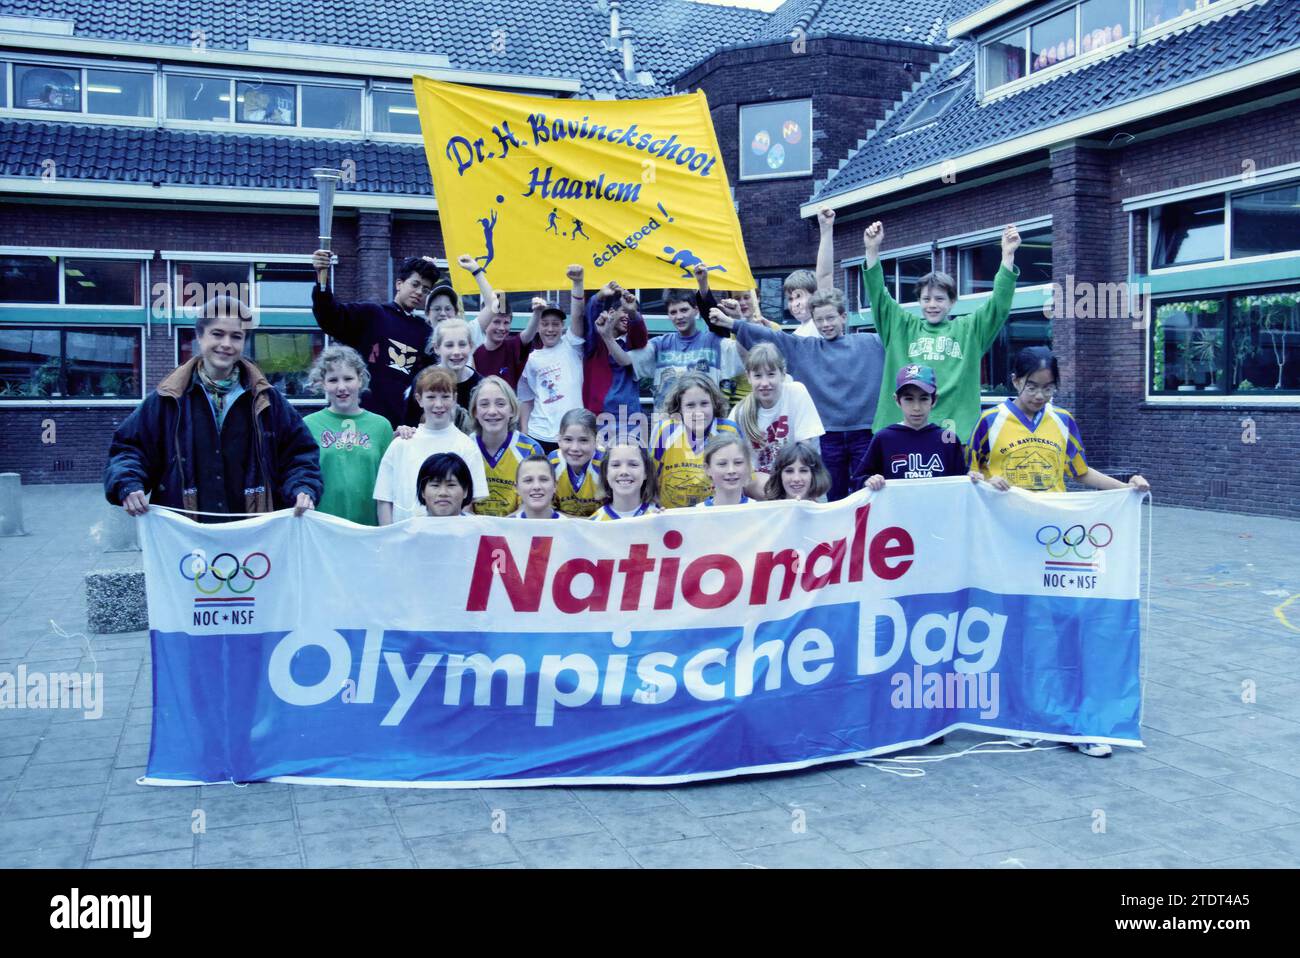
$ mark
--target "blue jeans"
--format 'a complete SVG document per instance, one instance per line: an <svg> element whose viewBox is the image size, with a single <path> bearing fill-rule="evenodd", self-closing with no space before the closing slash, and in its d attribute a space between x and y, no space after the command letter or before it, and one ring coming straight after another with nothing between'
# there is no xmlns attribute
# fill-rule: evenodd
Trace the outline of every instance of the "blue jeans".
<svg viewBox="0 0 1300 958"><path fill-rule="evenodd" d="M820 439L822 458L831 478L831 485L827 497L827 501L837 501L862 488L866 480L865 467L866 454L872 437L872 430L866 429L837 432L827 431Z"/></svg>

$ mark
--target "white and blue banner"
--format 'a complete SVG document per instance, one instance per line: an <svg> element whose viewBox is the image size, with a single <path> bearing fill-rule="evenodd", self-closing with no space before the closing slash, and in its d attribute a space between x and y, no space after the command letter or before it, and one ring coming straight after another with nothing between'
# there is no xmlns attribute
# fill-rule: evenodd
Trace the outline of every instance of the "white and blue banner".
<svg viewBox="0 0 1300 958"><path fill-rule="evenodd" d="M209 526L154 508L141 519L155 676L153 734L146 781L154 784L261 780L435 787L596 783L669 783L787 769L896 751L959 728L1064 741L1140 746L1140 499L1130 491L1051 494L1003 493L958 478L896 482L833 504L778 502L680 511L614 522L476 517L416 520L369 529L327 515L279 513Z"/></svg>

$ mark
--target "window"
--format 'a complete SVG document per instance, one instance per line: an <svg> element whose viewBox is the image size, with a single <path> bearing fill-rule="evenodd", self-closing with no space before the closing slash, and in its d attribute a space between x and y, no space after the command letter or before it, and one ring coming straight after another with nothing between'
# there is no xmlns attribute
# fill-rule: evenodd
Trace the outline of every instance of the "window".
<svg viewBox="0 0 1300 958"><path fill-rule="evenodd" d="M175 274L173 292L177 299L175 305L179 308L195 310L210 299L217 296L232 296L248 307L252 306L249 278L249 266L248 262L216 263L190 262L175 262L174 266Z"/></svg>
<svg viewBox="0 0 1300 958"><path fill-rule="evenodd" d="M71 305L106 306L143 306L141 262L129 260L104 260L68 258L63 261L65 303Z"/></svg>
<svg viewBox="0 0 1300 958"><path fill-rule="evenodd" d="M239 81L236 85L236 117L238 122L290 126L296 125L297 107L296 86L288 84L273 84L257 82Z"/></svg>
<svg viewBox="0 0 1300 958"><path fill-rule="evenodd" d="M14 74L16 91L15 106L22 108L72 112L81 112L81 70L77 68L61 68L14 64Z"/></svg>
<svg viewBox="0 0 1300 958"><path fill-rule="evenodd" d="M1030 50L1032 55L1031 70L1037 71L1074 57L1077 51L1075 46L1076 16L1075 9L1071 8L1063 12L1034 24L1031 28L1031 37Z"/></svg>
<svg viewBox="0 0 1300 958"><path fill-rule="evenodd" d="M54 256L0 256L0 303L59 303L59 281L58 258Z"/></svg>
<svg viewBox="0 0 1300 958"><path fill-rule="evenodd" d="M263 263L255 262L253 266L258 305L262 308L310 308L313 289L316 283L316 272L309 264L287 263Z"/></svg>
<svg viewBox="0 0 1300 958"><path fill-rule="evenodd" d="M413 92L385 89L375 89L372 94L372 124L374 132L418 135L421 131Z"/></svg>
<svg viewBox="0 0 1300 958"><path fill-rule="evenodd" d="M1129 33L1127 25L1130 20L1129 0L1089 0L1080 6L1079 51L1085 54L1105 46L1115 41L1124 39Z"/></svg>
<svg viewBox="0 0 1300 958"><path fill-rule="evenodd" d="M268 381L284 396L291 399L317 399L323 397L323 391L310 384L310 368L325 346L325 334L319 330L271 330L260 328L248 332L244 347L243 356L256 364L267 377ZM177 358L178 366L194 356L195 331L192 327L179 329L177 339Z"/></svg>
<svg viewBox="0 0 1300 958"><path fill-rule="evenodd" d="M31 256L9 255L0 257L0 303L19 304L64 304L80 306L143 306L142 261L124 259L64 258L54 255Z"/></svg>
<svg viewBox="0 0 1300 958"><path fill-rule="evenodd" d="M142 399L142 330L126 328L101 328L0 326L0 399L60 399L64 400L105 399Z"/></svg>
<svg viewBox="0 0 1300 958"><path fill-rule="evenodd" d="M1300 181L1286 184L1199 197L1151 207L1149 217L1150 269L1157 269L1300 251Z"/></svg>
<svg viewBox="0 0 1300 958"><path fill-rule="evenodd" d="M992 292L994 279L1001 264L1001 236L980 244L961 248L958 259L959 269L958 285L959 295ZM1021 287L1050 284L1052 280L1052 228L1045 228L1023 232L1021 245L1016 254L1016 265L1021 269L1016 286Z"/></svg>
<svg viewBox="0 0 1300 958"><path fill-rule="evenodd" d="M1169 298L1152 303L1151 393L1171 394L1194 392L1249 394L1300 392L1300 286Z"/></svg>
<svg viewBox="0 0 1300 958"><path fill-rule="evenodd" d="M929 251L899 257L882 258L880 262L887 291L900 303L909 303L917 301L916 285L920 279L932 270L932 259ZM859 297L863 307L869 306L863 284Z"/></svg>
<svg viewBox="0 0 1300 958"><path fill-rule="evenodd" d="M166 76L167 106L167 117L175 119L205 121L212 122L230 122L232 118L232 81L228 78L174 74Z"/></svg>
<svg viewBox="0 0 1300 958"><path fill-rule="evenodd" d="M87 113L134 117L153 117L155 113L153 102L154 77L152 73L87 69Z"/></svg>
<svg viewBox="0 0 1300 958"><path fill-rule="evenodd" d="M17 94L13 105L18 108L135 117L153 117L153 72L96 69L73 66L46 66L15 64L13 69Z"/></svg>
<svg viewBox="0 0 1300 958"><path fill-rule="evenodd" d="M1158 206L1152 210L1150 224L1152 239L1151 266L1157 268L1220 260L1224 258L1225 215L1223 194Z"/></svg>
<svg viewBox="0 0 1300 958"><path fill-rule="evenodd" d="M362 92L359 88L352 88L310 85L300 86L302 103L301 126L310 128L357 131L361 130L361 114Z"/></svg>
<svg viewBox="0 0 1300 958"><path fill-rule="evenodd" d="M1203 9L1218 0L1143 0L1143 10L1144 14L1143 25L1144 29L1150 29L1178 19L1191 13Z"/></svg>
<svg viewBox="0 0 1300 958"><path fill-rule="evenodd" d="M929 124L938 119L957 98L961 94L965 92L969 81L965 83L959 83L947 89L943 89L925 98L918 107L898 129L900 133L909 131Z"/></svg>
<svg viewBox="0 0 1300 958"><path fill-rule="evenodd" d="M1300 182L1255 192L1233 194L1231 198L1231 229L1232 235L1231 254L1234 258L1273 254L1300 248Z"/></svg>
<svg viewBox="0 0 1300 958"><path fill-rule="evenodd" d="M811 99L744 105L739 108L740 180L752 179L807 176L812 174L812 116Z"/></svg>
<svg viewBox="0 0 1300 958"><path fill-rule="evenodd" d="M1024 26L1018 27L982 46L983 70L983 88L987 91L1072 59L1081 54L1087 54L1127 38L1131 34L1129 0L1085 0Z"/></svg>
<svg viewBox="0 0 1300 958"><path fill-rule="evenodd" d="M1052 330L1051 319L1046 319L1041 309L1021 312L1013 312L989 349L981 359L981 395L1010 396L1014 394L1011 385L1012 365L1015 357L1021 349L1031 346L1046 346L1050 348L1052 344Z"/></svg>
<svg viewBox="0 0 1300 958"><path fill-rule="evenodd" d="M1022 28L985 46L982 51L984 59L984 89L989 90L1019 79L1026 75L1027 52L1028 48L1026 33Z"/></svg>

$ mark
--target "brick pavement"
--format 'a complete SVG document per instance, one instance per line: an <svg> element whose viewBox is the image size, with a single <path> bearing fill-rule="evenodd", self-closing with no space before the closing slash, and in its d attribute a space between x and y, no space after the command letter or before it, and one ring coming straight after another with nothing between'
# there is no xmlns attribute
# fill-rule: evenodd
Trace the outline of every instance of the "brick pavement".
<svg viewBox="0 0 1300 958"><path fill-rule="evenodd" d="M136 563L136 554L104 554L94 532L108 510L94 485L46 485L25 489L26 537L0 540L0 670L102 671L106 693L102 718L87 722L79 711L0 710L0 867L677 867L686 868L803 867L1297 867L1300 857L1300 600L1274 611L1300 592L1299 521L1157 507L1151 622L1146 644L1145 750L1120 749L1107 761L1061 749L963 757L930 765L922 778L904 778L848 763L799 772L671 788L551 788L494 790L388 790L267 784L156 788L135 785L147 758L151 694L147 633L85 637L84 571ZM947 754L983 738L960 732L926 754Z"/></svg>

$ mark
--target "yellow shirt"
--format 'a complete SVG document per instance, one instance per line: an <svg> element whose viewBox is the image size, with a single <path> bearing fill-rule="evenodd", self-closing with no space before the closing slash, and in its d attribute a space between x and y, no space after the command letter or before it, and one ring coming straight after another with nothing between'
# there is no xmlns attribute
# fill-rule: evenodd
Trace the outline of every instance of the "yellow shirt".
<svg viewBox="0 0 1300 958"><path fill-rule="evenodd" d="M487 452L479 435L474 438L482 455L489 492L488 498L475 502L473 512L480 515L508 516L521 509L521 502L517 494L515 480L519 463L531 455L542 453L542 448L529 437L517 431L513 431L494 458Z"/></svg>
<svg viewBox="0 0 1300 958"><path fill-rule="evenodd" d="M551 452L549 456L556 482L555 506L564 515L573 517L586 518L594 514L601 506L603 498L599 480L599 471L604 453L599 447L579 476L574 477L558 449Z"/></svg>
<svg viewBox="0 0 1300 958"><path fill-rule="evenodd" d="M1015 404L1014 398L984 412L973 431L970 446L971 462L990 478L1002 476L1012 485L1030 491L1066 492L1064 477L1067 471L1073 478L1080 478L1089 471L1077 422L1069 412L1047 403L1036 418L1031 420Z"/></svg>
<svg viewBox="0 0 1300 958"><path fill-rule="evenodd" d="M591 521L612 521L620 519L637 517L645 514L653 507L651 503L641 503L634 512L626 514L618 514L610 504L603 505L589 517Z"/></svg>
<svg viewBox="0 0 1300 958"><path fill-rule="evenodd" d="M675 419L661 422L651 441L651 454L658 480L660 505L665 509L692 507L712 494L712 483L704 468L702 452L709 438L719 432L740 433L737 426L731 419L715 419L703 437L693 444L683 424Z"/></svg>

